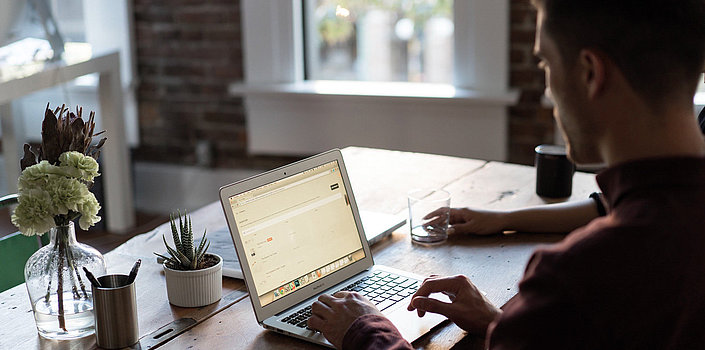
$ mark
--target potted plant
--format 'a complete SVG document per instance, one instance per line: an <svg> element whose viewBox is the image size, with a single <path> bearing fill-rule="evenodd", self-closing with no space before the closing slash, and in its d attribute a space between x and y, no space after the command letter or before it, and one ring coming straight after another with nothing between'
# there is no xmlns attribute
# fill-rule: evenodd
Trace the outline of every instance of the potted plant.
<svg viewBox="0 0 705 350"><path fill-rule="evenodd" d="M198 307L211 304L221 299L222 293L222 258L216 254L207 253L209 243L206 238L205 229L200 244L195 248L191 220L189 215L178 212L170 216L171 229L175 248L170 247L163 235L163 241L170 257L154 253L164 259L163 267L165 274L169 302L174 305L182 307ZM178 227L175 221L178 215Z"/></svg>

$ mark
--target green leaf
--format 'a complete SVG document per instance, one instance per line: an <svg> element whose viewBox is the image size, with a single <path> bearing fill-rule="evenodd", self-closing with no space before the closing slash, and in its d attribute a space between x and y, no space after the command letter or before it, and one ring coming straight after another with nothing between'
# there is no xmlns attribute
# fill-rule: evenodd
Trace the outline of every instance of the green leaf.
<svg viewBox="0 0 705 350"><path fill-rule="evenodd" d="M198 265L198 261L200 260L196 259L193 259L191 263L190 268L191 270L195 270L196 269Z"/></svg>
<svg viewBox="0 0 705 350"><path fill-rule="evenodd" d="M208 248L210 244L210 242L208 242L205 249L199 254L197 260L200 261L202 260L205 255Z"/></svg>
<svg viewBox="0 0 705 350"><path fill-rule="evenodd" d="M168 266L173 268L175 266L179 265L179 261L174 259L173 257L167 257L161 254L154 252L154 254L163 259L164 259L164 263Z"/></svg>
<svg viewBox="0 0 705 350"><path fill-rule="evenodd" d="M178 260L178 255L174 249L169 246L165 239L164 234L163 237L163 241L168 252L173 258Z"/></svg>
<svg viewBox="0 0 705 350"><path fill-rule="evenodd" d="M193 231L192 219L188 215L187 211L182 212L178 210L170 215L170 222L172 234L177 249L170 248L163 236L165 246L167 246L167 250L174 260L177 260L182 269L189 270L197 269L201 263L202 259L210 245L206 237L207 231L205 229L197 248L195 245ZM178 215L178 227L175 221Z"/></svg>
<svg viewBox="0 0 705 350"><path fill-rule="evenodd" d="M173 214L170 215L171 229L173 238L176 249L180 251L182 248L182 244L179 238L179 235L175 225L175 218Z"/></svg>
<svg viewBox="0 0 705 350"><path fill-rule="evenodd" d="M171 257L167 257L161 254L154 252L152 253L159 257L160 257L166 261L167 260L171 260Z"/></svg>
<svg viewBox="0 0 705 350"><path fill-rule="evenodd" d="M194 254L193 235L190 229L190 218L186 215L184 215L183 229L181 233L183 249L182 248L182 253L190 259L188 260L194 260Z"/></svg>
<svg viewBox="0 0 705 350"><path fill-rule="evenodd" d="M182 253L177 251L176 253L177 253L182 266L186 268L187 269L193 269L195 268L190 268L192 265L192 260L187 257Z"/></svg>
<svg viewBox="0 0 705 350"><path fill-rule="evenodd" d="M183 243L186 232L186 228L184 224L182 219L182 215L180 211L177 211L179 216L179 223L180 231Z"/></svg>
<svg viewBox="0 0 705 350"><path fill-rule="evenodd" d="M196 252L196 256L201 256L201 255L206 252L203 249L205 245L208 241L206 238L206 231L204 228L204 233L202 237L198 248ZM200 259L201 258L197 259L200 260Z"/></svg>
<svg viewBox="0 0 705 350"><path fill-rule="evenodd" d="M184 254L176 250L175 250L167 245L166 248L170 255L172 255L173 259L176 263L176 265L180 265L184 267L186 268L184 269L189 269L191 265L191 259L187 258Z"/></svg>

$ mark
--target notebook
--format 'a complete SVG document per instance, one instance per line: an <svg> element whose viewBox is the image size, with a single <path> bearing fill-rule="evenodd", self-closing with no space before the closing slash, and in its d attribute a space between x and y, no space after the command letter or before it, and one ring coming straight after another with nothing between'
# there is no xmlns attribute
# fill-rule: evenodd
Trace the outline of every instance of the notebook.
<svg viewBox="0 0 705 350"><path fill-rule="evenodd" d="M310 313L310 305L323 293L332 294L339 290L354 290L367 295L401 332L410 343L446 319L442 315L428 314L421 318L406 309L411 297L424 278L412 273L374 264L340 150L332 150L304 160L220 188L220 199L243 274L257 322L265 328L327 346L332 346L320 333L306 328L306 321Z"/></svg>

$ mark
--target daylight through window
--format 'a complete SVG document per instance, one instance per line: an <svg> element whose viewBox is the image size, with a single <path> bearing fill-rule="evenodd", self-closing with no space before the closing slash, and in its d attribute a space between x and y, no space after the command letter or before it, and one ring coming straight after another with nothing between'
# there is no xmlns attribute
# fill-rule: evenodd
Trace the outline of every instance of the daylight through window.
<svg viewBox="0 0 705 350"><path fill-rule="evenodd" d="M453 0L305 0L305 48L306 78L312 80L402 81L408 82L453 83L453 38L454 34L453 11Z"/></svg>

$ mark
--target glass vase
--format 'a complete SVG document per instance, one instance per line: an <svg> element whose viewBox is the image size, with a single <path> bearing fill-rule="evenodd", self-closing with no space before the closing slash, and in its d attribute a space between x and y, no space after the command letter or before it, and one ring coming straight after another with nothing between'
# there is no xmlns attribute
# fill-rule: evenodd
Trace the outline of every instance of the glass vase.
<svg viewBox="0 0 705 350"><path fill-rule="evenodd" d="M95 329L93 311L93 300L90 282L83 271L83 267L87 268L94 276L98 277L107 274L103 255L92 247L76 242L74 222L70 222L68 225L55 227L50 230L50 243L37 251L27 261L24 272L26 284L35 319L38 332L42 337L53 339L75 339L93 334Z"/></svg>

